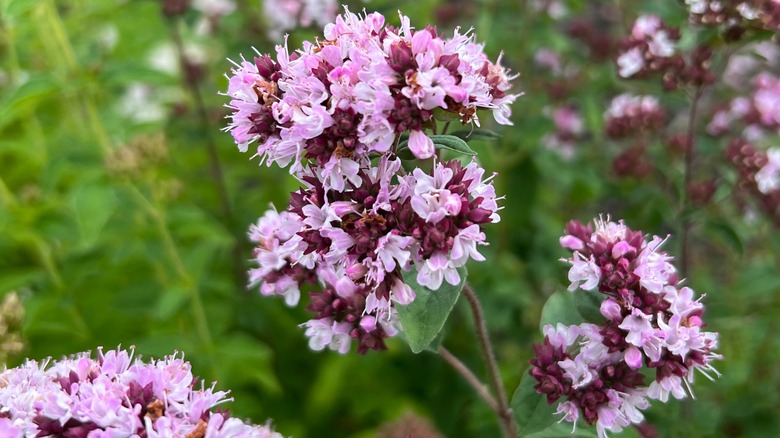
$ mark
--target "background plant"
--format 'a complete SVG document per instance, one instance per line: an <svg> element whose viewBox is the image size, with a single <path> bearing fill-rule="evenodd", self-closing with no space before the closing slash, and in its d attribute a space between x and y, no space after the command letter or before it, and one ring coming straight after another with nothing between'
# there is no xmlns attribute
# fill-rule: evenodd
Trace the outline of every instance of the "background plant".
<svg viewBox="0 0 780 438"><path fill-rule="evenodd" d="M0 2L2 69L0 80L0 291L17 290L26 310L21 334L29 357L59 356L104 345L135 345L137 352L158 357L182 349L198 375L234 391L233 413L260 422L271 416L281 434L297 436L368 436L409 410L430 419L445 436L496 436L499 429L490 411L448 365L432 354L411 355L402 343L390 340L388 352L363 356L309 353L302 333L290 329L306 315L245 291L250 248L244 232L270 202L281 206L296 186L283 169L255 169L217 129L224 125L223 98L213 92L226 89L226 59L254 44L260 51L271 51L260 3L237 2L233 10L220 15L194 8L174 17L163 15L159 1L124 2L8 1ZM683 220L689 224L689 286L707 295L709 327L721 333L722 379L696 385L697 403L653 406L646 417L664 435L773 436L779 431L777 354L778 234L765 210L740 175L723 155L734 136L707 134L709 118L746 88L727 86L732 60L748 58L755 69L773 72L778 67L751 41L772 39L771 31L751 27L739 42L725 41L722 29L689 27L685 5L672 2L417 1L399 4L375 0L367 5L391 17L399 7L417 23L435 23L440 30L473 25L492 60L503 50L503 64L522 74L517 87L526 93L514 107L514 128L501 130L501 140L470 142L484 168L497 171L496 191L507 196L501 222L488 231L487 263L469 265L469 280L480 294L507 389L516 386L527 369L532 341L540 341L539 316L555 307L567 279L557 238L569 218L584 220L606 211L655 234L681 236ZM717 42L710 64L717 79L700 98L692 180L683 181L686 123L692 96L682 92L662 93L662 81L617 79L617 45L640 13L656 13L671 27L681 27L680 45L687 50L712 36ZM664 125L640 139L616 141L606 138L604 114L613 97L626 92L657 96L666 113ZM445 346L482 376L481 363L465 301L460 300L447 324ZM761 152L776 145L777 133L770 127L755 147ZM290 34L291 48L321 32L312 28ZM665 250L680 259L683 239L675 238ZM564 117L553 117L562 106L577 112L580 123ZM542 140L558 133L570 152ZM735 199L733 187L747 188Z"/></svg>

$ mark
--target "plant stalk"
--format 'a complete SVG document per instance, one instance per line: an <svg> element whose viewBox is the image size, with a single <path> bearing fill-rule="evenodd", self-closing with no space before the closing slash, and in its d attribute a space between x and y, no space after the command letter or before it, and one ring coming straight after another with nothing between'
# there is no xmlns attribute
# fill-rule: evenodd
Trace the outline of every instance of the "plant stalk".
<svg viewBox="0 0 780 438"><path fill-rule="evenodd" d="M690 238L692 222L690 218L690 197L688 191L692 181L693 168L693 164L695 157L695 125L698 106L702 93L702 87L698 86L692 99L687 129L684 162L684 175L681 210L682 218L682 238L680 264L680 271L684 279L688 277L690 266Z"/></svg>
<svg viewBox="0 0 780 438"><path fill-rule="evenodd" d="M512 411L509 405L508 399L500 374L498 366L489 337L483 310L475 293L467 282L462 291L468 302L472 312L482 355L488 372L490 382L493 390L497 396L498 408L497 412L501 422L503 433L506 438L514 438L517 436L516 427L513 417Z"/></svg>
<svg viewBox="0 0 780 438"><path fill-rule="evenodd" d="M448 350L444 347L440 347L438 353L445 361L451 365L453 369L461 375L472 387L477 393L490 407L493 411L500 415L500 409L498 404L493 396L488 391L485 384L480 381L478 377L464 364Z"/></svg>
<svg viewBox="0 0 780 438"><path fill-rule="evenodd" d="M169 24L170 31L176 50L181 72L182 87L190 93L195 104L207 149L210 172L216 187L223 218L231 230L235 225L235 218L231 204L224 173L216 144L209 128L210 124L209 118L197 80L188 76L187 69L188 65L183 41L179 27L180 20L172 20ZM246 280L243 267L242 244L243 240L239 238L233 246L232 252L234 279L238 285L244 285Z"/></svg>

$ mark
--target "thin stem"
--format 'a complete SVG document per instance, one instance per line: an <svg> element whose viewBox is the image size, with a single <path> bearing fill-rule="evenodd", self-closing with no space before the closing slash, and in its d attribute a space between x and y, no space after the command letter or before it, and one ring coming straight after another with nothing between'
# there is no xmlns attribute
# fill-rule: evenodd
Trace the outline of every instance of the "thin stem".
<svg viewBox="0 0 780 438"><path fill-rule="evenodd" d="M689 188L692 182L693 164L695 157L695 131L698 106L702 93L702 86L698 85L692 98L688 121L687 134L684 159L684 185L682 195L682 203L681 207L682 221L680 265L680 272L683 279L687 278L690 272L691 256L691 232L692 222L690 208L690 203ZM682 403L682 415L683 419L690 419L692 415L692 406L689 398Z"/></svg>
<svg viewBox="0 0 780 438"><path fill-rule="evenodd" d="M683 278L687 278L690 267L690 234L692 222L690 218L690 197L688 191L692 181L693 168L693 164L695 157L695 128L698 105L702 94L702 87L698 86L692 99L689 115L687 133L684 161L684 176L681 211L682 216L682 242L680 262L680 271Z"/></svg>
<svg viewBox="0 0 780 438"><path fill-rule="evenodd" d="M131 194L152 219L162 239L164 249L172 263L177 274L190 291L191 297L192 312L195 319L196 328L200 337L210 351L213 345L211 336L203 303L200 296L200 292L196 282L188 272L181 257L169 230L163 213L151 203L138 188L131 184L127 184Z"/></svg>
<svg viewBox="0 0 780 438"><path fill-rule="evenodd" d="M196 78L189 77L187 60L178 20L170 22L170 29L177 53L182 79L182 85L191 95L195 103L208 152L210 172L217 189L220 205L224 219L231 228L236 224L230 201L229 194L216 144L210 130L210 122L200 89ZM238 239L232 250L234 276L237 284L243 284L245 280L245 274L243 270L242 239Z"/></svg>
<svg viewBox="0 0 780 438"><path fill-rule="evenodd" d="M451 365L453 369L461 375L472 387L477 393L490 407L496 414L500 415L500 408L498 404L491 394L488 391L486 387L472 371L448 350L444 347L440 347L438 353L443 359Z"/></svg>
<svg viewBox="0 0 780 438"><path fill-rule="evenodd" d="M516 427L503 383L501 379L498 366L488 334L486 322L482 308L476 295L469 284L465 284L462 291L468 302L473 315L476 329L481 350L488 372L490 382L493 390L497 396L499 409L498 414L502 424L504 436L513 438L517 436Z"/></svg>

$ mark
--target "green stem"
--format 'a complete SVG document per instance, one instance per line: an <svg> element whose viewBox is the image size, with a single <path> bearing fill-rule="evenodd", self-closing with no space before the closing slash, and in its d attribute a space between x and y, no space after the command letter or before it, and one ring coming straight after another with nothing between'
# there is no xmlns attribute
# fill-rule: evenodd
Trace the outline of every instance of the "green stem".
<svg viewBox="0 0 780 438"><path fill-rule="evenodd" d="M181 20L175 19L169 22L170 33L176 49L181 72L182 86L191 95L196 107L197 113L200 119L200 126L206 145L211 176L216 188L224 221L230 229L235 228L236 222L233 212L221 161L218 153L218 149L211 132L210 122L204 101L196 78L189 78L187 71L188 63L186 57L184 44L179 27ZM232 250L233 272L235 283L243 287L246 281L246 274L244 270L244 238L237 238Z"/></svg>
<svg viewBox="0 0 780 438"><path fill-rule="evenodd" d="M475 391L489 406L497 415L501 415L500 407L493 396L488 391L486 387L472 371L448 350L444 347L440 347L438 353L444 360L470 384Z"/></svg>
<svg viewBox="0 0 780 438"><path fill-rule="evenodd" d="M208 325L205 311L196 280L190 276L183 262L166 222L162 209L150 202L136 186L128 181L127 186L130 192L153 221L161 237L166 255L172 264L177 275L189 290L192 316L195 321L196 330L210 355L214 345ZM81 75L81 70L56 8L51 1L47 0L44 6L44 13L54 38L59 46L59 51L70 74ZM85 108L89 127L96 139L102 153L106 155L112 150L112 143L101 121L93 95L89 93L83 97L81 102Z"/></svg>
<svg viewBox="0 0 780 438"><path fill-rule="evenodd" d="M199 336L210 351L213 347L212 339L199 289L195 280L189 275L169 230L163 213L157 208L143 195L138 188L131 184L126 185L135 199L153 221L162 239L163 246L166 254L173 265L176 273L186 286L190 293L190 299L191 309Z"/></svg>
<svg viewBox="0 0 780 438"><path fill-rule="evenodd" d="M509 405L507 394L502 381L494 352L489 337L486 322L482 308L478 298L469 284L465 284L462 291L469 304L474 320L482 355L488 372L489 378L493 391L497 395L498 409L497 413L501 422L503 434L505 438L515 438L517 435L516 427L511 408Z"/></svg>

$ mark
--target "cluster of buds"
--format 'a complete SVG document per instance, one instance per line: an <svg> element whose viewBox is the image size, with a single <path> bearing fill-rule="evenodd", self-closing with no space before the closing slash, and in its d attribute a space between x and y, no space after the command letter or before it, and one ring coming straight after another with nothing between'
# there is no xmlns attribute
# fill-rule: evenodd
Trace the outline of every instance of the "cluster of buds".
<svg viewBox="0 0 780 438"><path fill-rule="evenodd" d="M774 148L764 152L759 150L742 138L735 138L726 149L726 157L736 168L740 176L740 181L737 189L739 193L746 193L756 199L765 213L773 220L776 225L780 227L780 148Z"/></svg>
<svg viewBox="0 0 780 438"><path fill-rule="evenodd" d="M572 265L569 272L570 292L597 291L604 295L599 310L605 321L599 324L585 323L576 326L546 325L544 343L534 345L535 355L530 373L537 381L536 390L552 404L558 401L557 413L563 415L562 421L574 423L581 417L588 424L595 424L600 437L605 437L607 431L617 432L632 424L639 424L643 419L642 410L648 408L650 400L668 401L669 396L680 399L692 394L690 386L696 369L709 378L718 374L710 362L722 356L716 354L718 333L704 331L703 306L690 288L680 286L670 256L660 249L665 240L655 236L649 240L640 232L631 230L621 222L617 223L596 219L595 228L573 221L568 224L560 245L573 252L573 257L562 260Z"/></svg>
<svg viewBox="0 0 780 438"><path fill-rule="evenodd" d="M548 48L543 47L537 50L534 56L534 64L540 71L539 78L546 78L542 84L546 92L553 101L563 101L570 97L572 92L577 86L577 78L579 71L576 65L569 63L564 63L560 54Z"/></svg>
<svg viewBox="0 0 780 438"><path fill-rule="evenodd" d="M647 155L647 149L645 139L646 134L652 133L662 129L665 123L666 116L663 108L655 96L637 96L626 93L614 97L604 115L605 134L608 138L615 139L635 138L635 143L624 150L613 160L613 171L619 177L631 177L642 178L652 172L653 166Z"/></svg>
<svg viewBox="0 0 780 438"><path fill-rule="evenodd" d="M651 133L662 129L665 123L666 116L663 108L655 96L637 96L625 93L614 97L604 115L605 134L610 138L617 139L633 136L642 133Z"/></svg>
<svg viewBox="0 0 780 438"><path fill-rule="evenodd" d="M324 26L334 19L338 10L338 4L336 0L263 0L263 10L266 20L268 37L275 41L281 40L285 32L301 27L305 28L314 25Z"/></svg>
<svg viewBox="0 0 780 438"><path fill-rule="evenodd" d="M644 15L637 18L632 27L631 34L620 42L617 60L618 73L621 78L642 78L654 76L661 76L665 90L674 90L681 84L690 84L699 86L713 83L715 78L709 69L709 62L712 55L711 49L705 46L700 46L693 51L687 64L682 55L678 53L677 43L680 38L680 33L678 28L669 27L658 17L654 15Z"/></svg>
<svg viewBox="0 0 780 438"><path fill-rule="evenodd" d="M773 0L685 0L689 10L691 23L699 25L725 28L725 34L729 40L739 40L747 29L754 28L772 30L780 30L780 2Z"/></svg>
<svg viewBox="0 0 780 438"><path fill-rule="evenodd" d="M205 438L230 437L253 438L281 438L280 434L273 432L269 427L248 425L239 419L230 417L226 410L213 410L217 406L230 401L225 391L216 391L213 385L207 388L201 382L200 389L195 388L197 379L191 374L191 365L175 355L147 363L133 357L134 350L112 350L105 353L99 347L97 359L92 359L88 351L57 361L46 360L41 362L29 360L20 366L0 372L0 436L9 438L36 437L69 437L73 438L135 436L153 438L174 437Z"/></svg>
<svg viewBox="0 0 780 438"><path fill-rule="evenodd" d="M644 140L640 139L633 144L629 146L621 152L613 159L612 166L613 171L616 176L622 178L627 178L631 177L639 179L643 178L651 174L654 168L652 163L647 153L647 146Z"/></svg>
<svg viewBox="0 0 780 438"><path fill-rule="evenodd" d="M552 119L556 130L546 135L542 139L542 143L545 147L558 153L564 158L570 158L574 155L576 141L584 134L584 123L580 114L576 108L569 106L563 106L547 111L547 115Z"/></svg>
<svg viewBox="0 0 780 438"><path fill-rule="evenodd" d="M675 73L684 67L684 61L677 51L677 42L680 37L679 29L667 27L657 15L644 15L637 18L632 27L631 34L620 42L619 55L617 59L618 73L622 78L645 77L657 74L666 75L671 72Z"/></svg>
<svg viewBox="0 0 780 438"><path fill-rule="evenodd" d="M602 27L591 20L582 18L576 19L569 23L566 30L568 35L574 40L582 42L588 48L589 54L594 60L599 61L607 60L613 55L615 48L615 42L609 33L604 32Z"/></svg>
<svg viewBox="0 0 780 438"><path fill-rule="evenodd" d="M158 133L149 135L141 135L134 138L126 145L120 148L114 150L105 158L105 165L108 172L113 175L131 177L137 177L145 171L167 161L169 152L167 141L164 134Z"/></svg>
<svg viewBox="0 0 780 438"><path fill-rule="evenodd" d="M726 108L715 113L707 129L711 135L722 135L728 133L736 122L745 128L742 134L752 140L756 140L764 136L765 131L777 131L780 127L780 78L769 73L764 72L757 75L752 82L753 89L751 95L747 97L740 96L732 100Z"/></svg>
<svg viewBox="0 0 780 438"><path fill-rule="evenodd" d="M254 256L259 267L250 271L250 284L266 295L282 295L290 306L297 304L303 284L319 283L321 288L311 293L309 309L315 317L304 325L312 349L330 348L345 354L356 340L359 353L386 348L383 339L396 333L393 306L410 304L416 296L401 273L416 270L416 283L436 291L444 281L455 286L462 280L458 271L469 259L484 260L476 246L486 244L482 224L499 221L497 199L491 180L474 160L465 166L459 161L440 162L434 155L436 148L424 129L435 128L436 113L468 123L478 123L476 111L480 108L491 109L498 122L508 124L509 104L518 96L507 93L510 81L501 65L488 62L481 46L457 30L451 39L440 38L432 28L413 31L407 17L401 16L401 28L386 26L382 15L375 13L361 17L347 12L325 27L325 39L291 54L279 46L277 60L265 55L239 65L230 79L232 122L228 127L242 151L256 140L261 158L290 168L304 187L293 194L287 212L268 211L250 231L250 239L257 244ZM410 151L419 159L434 158L430 172L417 169L406 175L396 154L403 134Z"/></svg>

